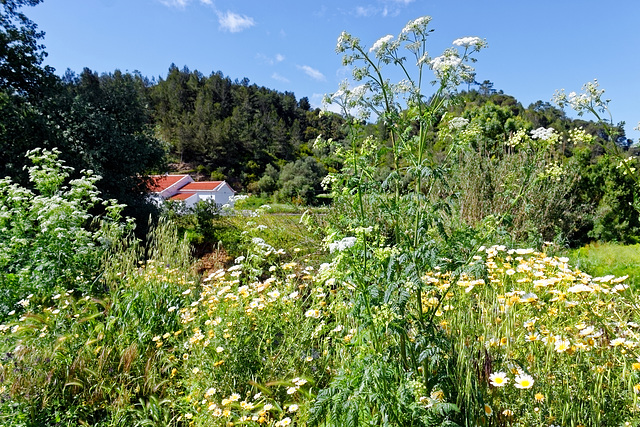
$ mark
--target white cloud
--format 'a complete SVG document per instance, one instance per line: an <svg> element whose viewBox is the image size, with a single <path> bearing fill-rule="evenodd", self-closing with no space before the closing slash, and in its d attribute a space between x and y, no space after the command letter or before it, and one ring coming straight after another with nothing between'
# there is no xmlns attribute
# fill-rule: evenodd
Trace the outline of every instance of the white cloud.
<svg viewBox="0 0 640 427"><path fill-rule="evenodd" d="M189 0L159 0L160 2L166 6L173 7L184 7L191 1Z"/></svg>
<svg viewBox="0 0 640 427"><path fill-rule="evenodd" d="M359 6L352 12L358 17L369 17L377 15L381 15L382 17L397 16L401 12L401 8L405 7L414 2L416 0L379 0L377 5Z"/></svg>
<svg viewBox="0 0 640 427"><path fill-rule="evenodd" d="M304 66L298 66L298 69L299 68L305 72L308 76L315 80L321 81L325 81L326 79L324 75L318 70L315 69L307 65L302 65Z"/></svg>
<svg viewBox="0 0 640 427"><path fill-rule="evenodd" d="M290 80L283 76L275 72L274 72L271 77L275 80L285 83L289 83L290 81Z"/></svg>
<svg viewBox="0 0 640 427"><path fill-rule="evenodd" d="M371 7L366 7L358 6L355 12L356 16L363 17L368 17L373 15L376 14L377 10L375 8Z"/></svg>
<svg viewBox="0 0 640 427"><path fill-rule="evenodd" d="M183 8L193 1L194 0L159 0L160 2L166 6ZM213 0L199 0L200 3L206 5L213 5Z"/></svg>
<svg viewBox="0 0 640 427"><path fill-rule="evenodd" d="M228 31L233 33L242 31L251 27L255 25L254 19L245 15L239 15L233 12L227 11L226 13L218 12L218 20L220 25L220 29ZM183 1L185 0L178 0Z"/></svg>
<svg viewBox="0 0 640 427"><path fill-rule="evenodd" d="M268 56L261 53L257 53L259 54L256 54L256 58L265 63L269 65L273 65L280 62L284 61L285 57L281 54L276 54L274 58L272 58Z"/></svg>

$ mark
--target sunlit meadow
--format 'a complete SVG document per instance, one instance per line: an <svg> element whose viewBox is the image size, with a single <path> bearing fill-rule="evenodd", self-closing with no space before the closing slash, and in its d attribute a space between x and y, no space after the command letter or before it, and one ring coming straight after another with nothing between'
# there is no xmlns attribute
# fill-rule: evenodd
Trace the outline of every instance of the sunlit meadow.
<svg viewBox="0 0 640 427"><path fill-rule="evenodd" d="M310 212L284 220L268 215L268 205L254 211L226 209L221 220L234 234L233 256L207 266L193 258L187 235L179 236L177 221L160 220L145 245L121 231L87 236L68 252L95 254L98 271L77 273L76 286L54 281L21 295L0 326L0 426L80 425L107 426L359 426L636 426L640 421L640 315L636 291L626 276L592 276L571 265L552 242L534 248L493 244L505 238L505 217L529 214L518 204L533 194L553 193L568 177L553 150L560 137L553 129L520 129L494 151L495 157L518 170L504 172L506 197L496 197L495 210L462 214L462 192L460 159L471 162L487 153L478 148L482 134L468 119L439 115L453 99L456 86L473 78L473 56L487 45L479 37L461 37L439 57L431 58L425 49L431 18L423 17L410 22L397 37L385 36L367 50L357 38L343 32L337 48L361 85L350 89L346 83L329 100L339 104L350 119L349 143L316 140L336 153L345 167L324 180L335 205L320 219ZM0 194L1 206L28 225L33 218L22 202L38 196L11 186L19 196ZM388 143L364 135L361 119L378 113L389 136ZM58 198L37 198L54 213L64 197L62 165L54 161L51 172ZM601 92L588 85L596 105L574 94L568 97L581 109L598 111ZM407 77L395 86L383 78L387 66L400 66ZM92 180L85 180L76 198L97 198ZM437 152L428 136L442 123L438 140L447 150ZM21 283L36 279L25 266L19 271ZM619 163L630 174L636 174L634 159ZM377 168L384 157L394 166L383 174ZM427 70L435 73L433 85L422 84ZM79 213L89 218L92 205L79 205ZM44 167L33 166L34 177L44 176ZM76 224L58 216L60 228ZM407 70L416 65L417 79Z"/></svg>

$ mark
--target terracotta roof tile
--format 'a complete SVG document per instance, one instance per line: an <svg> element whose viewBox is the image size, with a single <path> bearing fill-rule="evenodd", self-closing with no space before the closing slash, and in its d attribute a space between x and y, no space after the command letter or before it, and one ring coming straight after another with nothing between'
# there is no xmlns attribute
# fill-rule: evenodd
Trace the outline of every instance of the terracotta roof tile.
<svg viewBox="0 0 640 427"><path fill-rule="evenodd" d="M155 192L160 192L170 187L175 184L182 179L188 175L164 175L160 176L151 176L150 191Z"/></svg>
<svg viewBox="0 0 640 427"><path fill-rule="evenodd" d="M181 191L214 191L224 181L204 181L202 182L192 182L186 185L179 190Z"/></svg>
<svg viewBox="0 0 640 427"><path fill-rule="evenodd" d="M178 193L169 198L171 199L169 200L185 200L189 198L194 196L194 194L192 193Z"/></svg>

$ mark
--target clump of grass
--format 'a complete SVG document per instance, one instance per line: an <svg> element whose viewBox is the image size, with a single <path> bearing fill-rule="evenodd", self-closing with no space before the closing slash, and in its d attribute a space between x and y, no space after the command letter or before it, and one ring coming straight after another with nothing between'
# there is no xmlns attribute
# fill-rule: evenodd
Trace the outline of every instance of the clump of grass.
<svg viewBox="0 0 640 427"><path fill-rule="evenodd" d="M14 316L1 327L0 345L5 356L2 365L3 392L8 402L25 405L35 425L52 425L58 421L78 426L84 423L104 425L135 425L142 412L134 410L141 401L147 402L175 395L177 384L170 374L177 361L174 346L183 345L179 339L172 339L172 346L158 346L153 337L181 329L179 309L190 302L181 294L195 286L188 245L178 239L174 228L161 223L154 232L148 262L141 261L142 248L134 241L110 257L101 276L106 292L99 297L72 290L49 296L45 304L30 304L28 296L24 301L25 312ZM165 405L166 418L172 420L175 405Z"/></svg>
<svg viewBox="0 0 640 427"><path fill-rule="evenodd" d="M570 251L568 255L574 265L593 276L604 276L610 274L617 276L629 275L628 283L633 287L637 289L640 285L640 244L630 245L624 245L613 243L592 243L581 248Z"/></svg>

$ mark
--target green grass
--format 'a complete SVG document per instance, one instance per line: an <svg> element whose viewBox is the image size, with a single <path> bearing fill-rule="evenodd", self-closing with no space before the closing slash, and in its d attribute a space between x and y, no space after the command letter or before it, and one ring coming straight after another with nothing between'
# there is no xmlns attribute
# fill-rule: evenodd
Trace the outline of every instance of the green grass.
<svg viewBox="0 0 640 427"><path fill-rule="evenodd" d="M640 287L640 244L630 245L623 245L611 243L594 243L571 251L568 255L572 263L582 270L593 276L605 276L611 274L617 276L629 275L628 283L636 288Z"/></svg>

